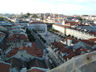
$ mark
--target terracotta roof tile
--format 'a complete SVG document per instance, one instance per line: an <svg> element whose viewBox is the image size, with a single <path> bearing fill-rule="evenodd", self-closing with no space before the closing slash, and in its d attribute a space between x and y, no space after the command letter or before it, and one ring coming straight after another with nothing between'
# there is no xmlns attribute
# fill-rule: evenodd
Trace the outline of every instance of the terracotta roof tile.
<svg viewBox="0 0 96 72"><path fill-rule="evenodd" d="M65 48L67 47L63 44L59 42L54 42L52 43L53 47L53 48L57 48L63 53L68 53L62 57L67 60L67 58L70 59L75 56L80 55L82 51L87 52L89 51L85 48L79 47L81 48L79 48L74 51L73 48Z"/></svg>
<svg viewBox="0 0 96 72"><path fill-rule="evenodd" d="M18 52L18 48L15 48L13 49L5 56L9 57L13 56Z"/></svg>
<svg viewBox="0 0 96 72"><path fill-rule="evenodd" d="M72 25L80 24L80 22L69 21L71 22L66 21L65 23L70 23L71 25L74 24Z"/></svg>
<svg viewBox="0 0 96 72"><path fill-rule="evenodd" d="M52 24L58 26L65 28L71 28L69 26L59 25L61 24Z"/></svg>
<svg viewBox="0 0 96 72"><path fill-rule="evenodd" d="M32 47L27 47L23 46L18 49L22 50L26 50L27 52L28 53L33 56L35 56L42 57L43 55L42 51L38 48L37 47L34 42L33 44L32 42Z"/></svg>
<svg viewBox="0 0 96 72"><path fill-rule="evenodd" d="M42 57L43 56L43 52L38 48L37 47L34 42L33 44L32 42L32 47L27 46L29 47L23 46L22 46L19 48L15 48L10 51L6 56L9 57L14 56L18 51L19 50L26 50L28 54L33 55L31 56L35 56Z"/></svg>
<svg viewBox="0 0 96 72"><path fill-rule="evenodd" d="M53 42L52 45L56 48L57 48L63 53L67 51L67 48L65 48L65 45L59 42Z"/></svg>
<svg viewBox="0 0 96 72"><path fill-rule="evenodd" d="M83 42L89 45L93 46L95 44L94 41L90 40L80 40Z"/></svg>
<svg viewBox="0 0 96 72"><path fill-rule="evenodd" d="M88 52L88 50L84 48L81 47L79 48L74 51L72 49L68 49L67 51L67 55L63 56L63 58L67 60L67 58L70 59L75 56L80 55L81 55L82 51L87 52ZM71 52L68 52L69 51Z"/></svg>
<svg viewBox="0 0 96 72"><path fill-rule="evenodd" d="M27 41L28 38L23 34L15 34L11 36L7 39L12 41L15 40L22 40Z"/></svg>
<svg viewBox="0 0 96 72"><path fill-rule="evenodd" d="M90 41L96 41L96 38L92 38L90 39L88 40Z"/></svg>
<svg viewBox="0 0 96 72"><path fill-rule="evenodd" d="M31 24L46 24L42 22L30 22L32 23L28 23Z"/></svg>
<svg viewBox="0 0 96 72"><path fill-rule="evenodd" d="M75 54L77 53L73 52L71 53L66 57L70 59L73 57L77 55Z"/></svg>
<svg viewBox="0 0 96 72"><path fill-rule="evenodd" d="M31 70L26 71L28 72L44 72L44 71L37 69L33 69Z"/></svg>

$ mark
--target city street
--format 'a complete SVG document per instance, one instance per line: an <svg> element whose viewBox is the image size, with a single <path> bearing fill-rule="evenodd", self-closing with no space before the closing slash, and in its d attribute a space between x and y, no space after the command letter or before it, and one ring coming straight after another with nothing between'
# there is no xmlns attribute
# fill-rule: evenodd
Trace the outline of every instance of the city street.
<svg viewBox="0 0 96 72"><path fill-rule="evenodd" d="M36 39L35 42L38 48L39 48L43 51L46 47L44 44L37 35L36 33L32 32L32 34L35 38Z"/></svg>

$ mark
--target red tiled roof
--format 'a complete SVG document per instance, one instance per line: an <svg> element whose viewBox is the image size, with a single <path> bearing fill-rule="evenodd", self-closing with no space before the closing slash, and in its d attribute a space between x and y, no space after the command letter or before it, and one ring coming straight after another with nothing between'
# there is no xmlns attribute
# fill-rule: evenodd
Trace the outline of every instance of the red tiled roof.
<svg viewBox="0 0 96 72"><path fill-rule="evenodd" d="M67 57L66 54L63 58L67 60L67 58L70 59L75 56L80 55L82 51L87 52L88 52L88 50L84 48L81 47L77 49L76 50L74 53L72 49L68 49L70 52L67 51L68 56L67 54Z"/></svg>
<svg viewBox="0 0 96 72"><path fill-rule="evenodd" d="M71 53L66 57L70 59L73 57L77 55L75 54L77 53L73 52Z"/></svg>
<svg viewBox="0 0 96 72"><path fill-rule="evenodd" d="M58 26L65 28L71 28L69 26L59 25L61 24L52 24Z"/></svg>
<svg viewBox="0 0 96 72"><path fill-rule="evenodd" d="M16 49L13 49L5 56L9 57L13 56L18 52L18 48L14 48Z"/></svg>
<svg viewBox="0 0 96 72"><path fill-rule="evenodd" d="M91 41L96 41L96 38L90 38L92 39L88 39Z"/></svg>
<svg viewBox="0 0 96 72"><path fill-rule="evenodd" d="M31 24L46 24L42 22L30 22L32 23L28 23Z"/></svg>
<svg viewBox="0 0 96 72"><path fill-rule="evenodd" d="M72 25L80 24L80 22L69 21L71 22L66 21L65 23L70 23Z"/></svg>
<svg viewBox="0 0 96 72"><path fill-rule="evenodd" d="M66 22L64 23L68 26L74 26L80 24L79 22Z"/></svg>
<svg viewBox="0 0 96 72"><path fill-rule="evenodd" d="M56 23L59 23L59 21L56 21Z"/></svg>
<svg viewBox="0 0 96 72"><path fill-rule="evenodd" d="M83 42L89 45L93 46L95 43L93 41L89 40L80 40Z"/></svg>
<svg viewBox="0 0 96 72"><path fill-rule="evenodd" d="M26 71L29 72L45 72L39 69L33 69L31 70Z"/></svg>
<svg viewBox="0 0 96 72"><path fill-rule="evenodd" d="M10 65L3 63L0 62L0 72L10 72Z"/></svg>
<svg viewBox="0 0 96 72"><path fill-rule="evenodd" d="M66 23L67 26L71 26L71 24L70 23Z"/></svg>
<svg viewBox="0 0 96 72"><path fill-rule="evenodd" d="M86 52L88 52L88 50L84 48L82 48L79 50Z"/></svg>
<svg viewBox="0 0 96 72"><path fill-rule="evenodd" d="M67 58L70 59L75 56L76 56L76 53L74 52L72 52L68 54L66 57L66 54L63 58L67 60Z"/></svg>
<svg viewBox="0 0 96 72"><path fill-rule="evenodd" d="M88 52L88 49L80 47L81 48L76 49L76 52L74 52L78 55L81 54L82 51L87 52Z"/></svg>
<svg viewBox="0 0 96 72"><path fill-rule="evenodd" d="M53 42L52 45L57 48L63 53L67 51L67 48L65 48L65 45L59 42Z"/></svg>
<svg viewBox="0 0 96 72"><path fill-rule="evenodd" d="M42 51L38 48L37 47L34 42L33 44L32 42L32 47L27 47L23 46L19 48L12 49L6 56L9 57L14 56L18 51L19 50L26 50L28 54L33 55L31 56L35 56L42 57L43 55Z"/></svg>
<svg viewBox="0 0 96 72"><path fill-rule="evenodd" d="M72 53L73 52L73 48L69 48L68 50L67 48L67 53Z"/></svg>
<svg viewBox="0 0 96 72"><path fill-rule="evenodd" d="M89 51L85 48L79 47L81 48L76 49L75 53L73 50L73 48L66 48L65 45L59 42L53 42L52 45L56 48L57 48L63 53L67 53L67 57L65 54L64 59L68 60L67 59L67 58L70 59L75 56L80 55L82 51L87 52Z"/></svg>
<svg viewBox="0 0 96 72"><path fill-rule="evenodd" d="M11 41L16 40L18 40L16 39L21 40L27 41L28 38L23 34L15 34L11 36L7 39L9 40L13 40Z"/></svg>
<svg viewBox="0 0 96 72"><path fill-rule="evenodd" d="M33 44L32 42L32 47L27 47L23 46L18 49L22 50L26 50L28 54L33 55L31 56L35 56L42 57L43 55L42 51L38 48L37 47L34 42Z"/></svg>

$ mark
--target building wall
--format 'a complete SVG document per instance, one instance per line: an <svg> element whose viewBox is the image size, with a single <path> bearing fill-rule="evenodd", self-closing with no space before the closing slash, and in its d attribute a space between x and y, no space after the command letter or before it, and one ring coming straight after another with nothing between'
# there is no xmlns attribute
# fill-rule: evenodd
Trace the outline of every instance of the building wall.
<svg viewBox="0 0 96 72"><path fill-rule="evenodd" d="M60 32L65 34L65 28L59 27L61 26L52 25L52 28L57 30L60 31Z"/></svg>
<svg viewBox="0 0 96 72"><path fill-rule="evenodd" d="M66 29L63 27L55 25L53 25L52 28L57 30L61 32L62 33L67 34L65 35L70 35L78 38L79 39L85 39L96 38L94 35L92 35L79 31L73 29L67 28Z"/></svg>
<svg viewBox="0 0 96 72"><path fill-rule="evenodd" d="M25 51L24 50L22 51L18 51L18 53L13 57L19 58L23 60L27 60L32 59L35 57L29 54Z"/></svg>
<svg viewBox="0 0 96 72"><path fill-rule="evenodd" d="M83 32L71 29L68 29L67 27L66 31L66 35L70 35L76 37L80 39L88 39L93 38L95 37L91 35Z"/></svg>
<svg viewBox="0 0 96 72"><path fill-rule="evenodd" d="M41 32L46 33L47 31L47 25L45 24L29 24L28 29L33 30L33 29L39 32Z"/></svg>

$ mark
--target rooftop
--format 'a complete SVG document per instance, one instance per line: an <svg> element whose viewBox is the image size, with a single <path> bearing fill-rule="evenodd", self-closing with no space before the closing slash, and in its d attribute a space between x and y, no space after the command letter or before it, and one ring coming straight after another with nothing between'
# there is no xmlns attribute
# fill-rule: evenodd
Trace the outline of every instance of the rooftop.
<svg viewBox="0 0 96 72"><path fill-rule="evenodd" d="M39 69L32 69L27 71L28 72L45 72Z"/></svg>
<svg viewBox="0 0 96 72"><path fill-rule="evenodd" d="M15 55L18 51L18 48L15 48L13 49L5 56L10 57L11 57Z"/></svg>
<svg viewBox="0 0 96 72"><path fill-rule="evenodd" d="M42 57L43 55L42 51L37 47L35 43L32 43L32 47L28 47L24 46L20 47L19 50L26 50L28 54L29 54L33 56Z"/></svg>
<svg viewBox="0 0 96 72"><path fill-rule="evenodd" d="M9 35L8 40L12 41L15 40L22 40L27 41L27 39L28 39L26 35L22 34L14 34L10 36Z"/></svg>
<svg viewBox="0 0 96 72"><path fill-rule="evenodd" d="M19 48L15 48L10 51L6 56L9 57L13 56L20 50L26 50L28 54L32 55L33 56L42 57L43 55L42 51L37 47L35 43L34 44L33 42L31 47L29 46L22 46Z"/></svg>
<svg viewBox="0 0 96 72"><path fill-rule="evenodd" d="M53 42L52 45L56 48L57 48L63 53L67 51L67 48L64 47L67 47L63 44L59 42Z"/></svg>
<svg viewBox="0 0 96 72"><path fill-rule="evenodd" d="M55 42L51 44L54 46L53 49L54 47L59 49L64 55L63 57L65 57L63 58L67 60L67 58L71 59L72 57L82 54L81 52L88 52L88 50L87 49L82 47L75 49L75 52L73 47L69 48L68 48L63 44L59 42Z"/></svg>
<svg viewBox="0 0 96 72"><path fill-rule="evenodd" d="M44 60L40 60L36 58L35 58L31 60L26 63L26 67L29 69L32 67L38 67L43 68L47 68L46 64Z"/></svg>
<svg viewBox="0 0 96 72"><path fill-rule="evenodd" d="M0 62L0 72L10 72L10 67L12 67L8 64L4 62Z"/></svg>
<svg viewBox="0 0 96 72"><path fill-rule="evenodd" d="M1 32L0 33L0 37L6 36L5 35L5 33Z"/></svg>
<svg viewBox="0 0 96 72"><path fill-rule="evenodd" d="M28 23L31 24L46 24L43 22L30 22L32 23Z"/></svg>

